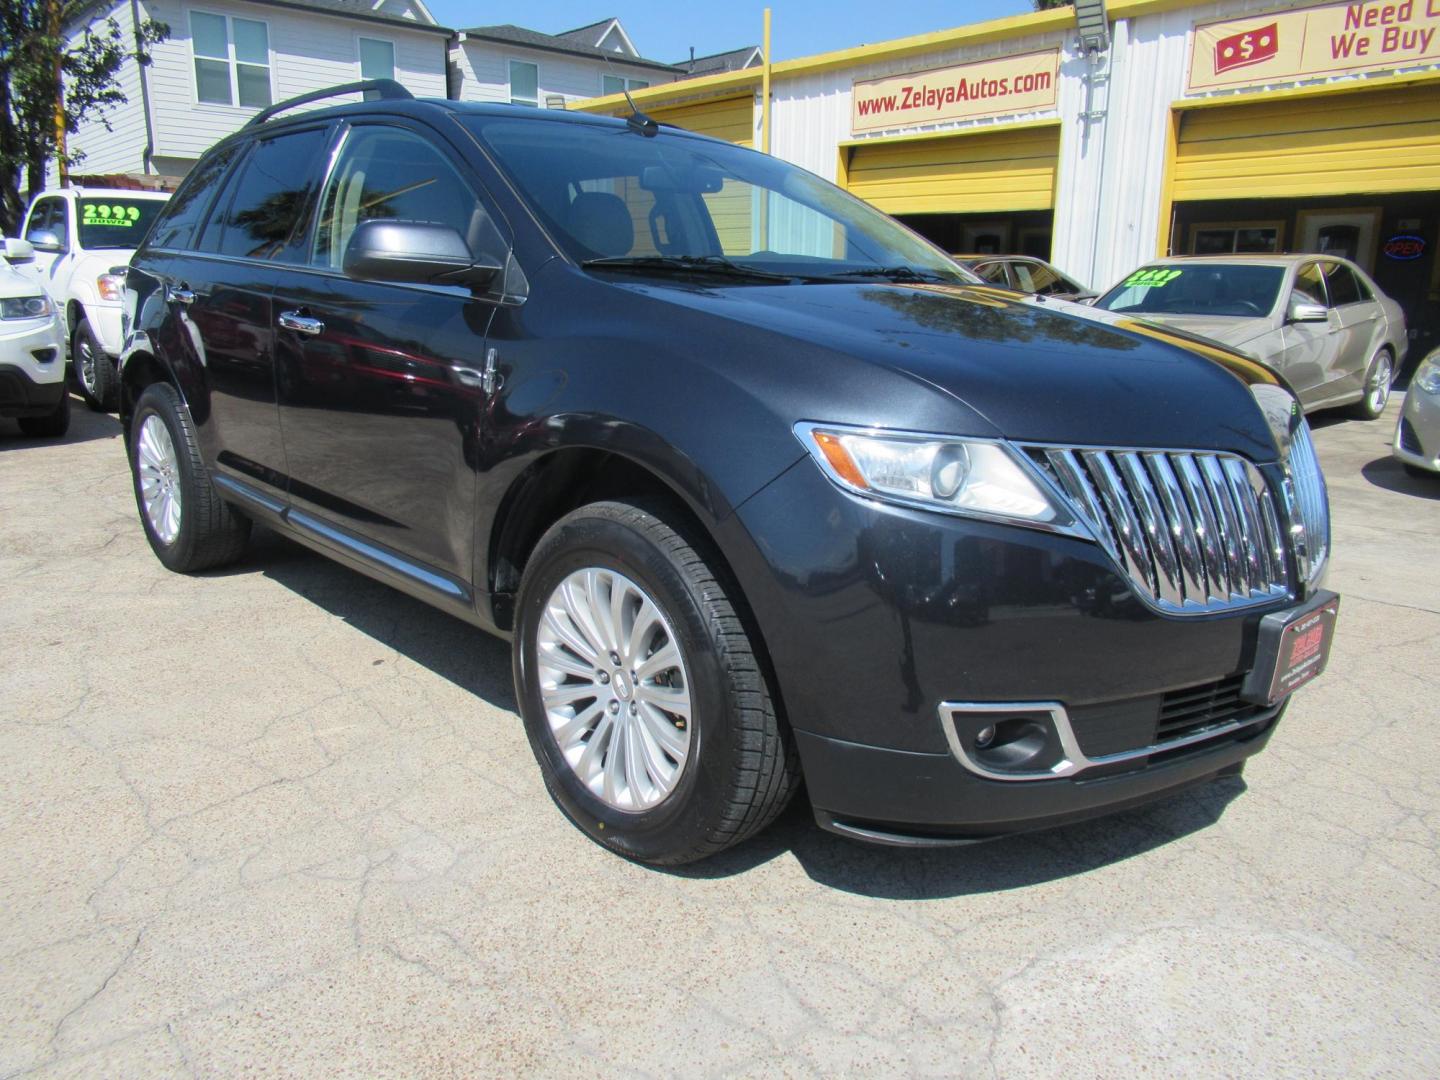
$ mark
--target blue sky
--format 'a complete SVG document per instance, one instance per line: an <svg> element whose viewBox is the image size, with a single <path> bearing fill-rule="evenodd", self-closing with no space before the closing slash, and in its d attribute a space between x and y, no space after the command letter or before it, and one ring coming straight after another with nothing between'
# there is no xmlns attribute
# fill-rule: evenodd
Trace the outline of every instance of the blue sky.
<svg viewBox="0 0 1440 1080"><path fill-rule="evenodd" d="M476 4L471 0L425 0L439 23L454 28L509 23L552 34L613 16L619 17L643 56L669 63L685 58L692 44L699 55L761 42L763 2L756 0L721 0L709 3L678 3L672 0L551 0L531 6ZM841 0L770 0L774 59L781 60L917 34L1032 10L1029 0L902 0L898 2Z"/></svg>

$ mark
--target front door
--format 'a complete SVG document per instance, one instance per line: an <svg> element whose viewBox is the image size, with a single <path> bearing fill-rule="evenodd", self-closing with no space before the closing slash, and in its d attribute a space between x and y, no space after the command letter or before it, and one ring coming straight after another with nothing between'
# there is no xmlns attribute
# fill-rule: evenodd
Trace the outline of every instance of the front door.
<svg viewBox="0 0 1440 1080"><path fill-rule="evenodd" d="M1296 302L1330 308L1323 274L1319 263L1303 264L1297 271L1286 309L1287 321L1283 328L1283 348L1276 360L1276 365L1298 394L1303 405L1308 405L1323 398L1327 373L1333 366L1338 343L1334 313L1329 312L1326 320L1307 322L1288 321L1288 313Z"/></svg>
<svg viewBox="0 0 1440 1080"><path fill-rule="evenodd" d="M33 261L19 264L17 268L40 279L57 302L63 299L67 292L70 273L74 260L74 235L67 201L59 197L47 197L36 201L31 207L22 235L33 240L36 233L51 232L59 241L62 249L58 252L35 250Z"/></svg>
<svg viewBox="0 0 1440 1080"><path fill-rule="evenodd" d="M497 226L489 204L462 175L463 163L428 130L390 123L358 123L347 131L323 191L306 265L281 274L274 296L280 413L290 476L291 522L351 551L362 536L361 554L444 599L468 604L472 573L474 496L487 328L497 302L456 287L359 281L342 272L346 246L359 223L390 219L450 225L463 235L473 255L503 262L510 240Z"/></svg>

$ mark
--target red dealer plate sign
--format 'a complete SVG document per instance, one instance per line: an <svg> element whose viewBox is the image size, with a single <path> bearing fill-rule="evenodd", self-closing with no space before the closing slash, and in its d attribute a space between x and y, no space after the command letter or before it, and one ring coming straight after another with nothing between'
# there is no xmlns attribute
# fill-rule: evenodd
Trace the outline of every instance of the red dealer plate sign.
<svg viewBox="0 0 1440 1080"><path fill-rule="evenodd" d="M1059 49L1053 50L855 82L852 93L852 132L857 133L909 127L953 120L1050 110L1057 104Z"/></svg>

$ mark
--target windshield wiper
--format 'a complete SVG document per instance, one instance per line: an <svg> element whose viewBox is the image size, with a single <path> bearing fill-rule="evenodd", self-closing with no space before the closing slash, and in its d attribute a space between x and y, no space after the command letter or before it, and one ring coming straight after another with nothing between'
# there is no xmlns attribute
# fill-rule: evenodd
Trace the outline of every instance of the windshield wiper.
<svg viewBox="0 0 1440 1080"><path fill-rule="evenodd" d="M676 256L649 255L605 257L586 260L581 265L586 268L697 273L765 281L791 281L793 276L744 266L718 255L680 255Z"/></svg>
<svg viewBox="0 0 1440 1080"><path fill-rule="evenodd" d="M958 284L966 284L962 278L948 278L931 272L921 271L906 265L865 267L816 276L815 280L829 280L839 278L860 277L881 278L889 281Z"/></svg>

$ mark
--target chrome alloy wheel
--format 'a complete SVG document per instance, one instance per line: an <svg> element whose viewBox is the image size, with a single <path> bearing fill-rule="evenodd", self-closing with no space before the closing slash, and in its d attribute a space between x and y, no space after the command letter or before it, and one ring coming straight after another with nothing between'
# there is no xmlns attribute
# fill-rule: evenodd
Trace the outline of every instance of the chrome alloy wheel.
<svg viewBox="0 0 1440 1080"><path fill-rule="evenodd" d="M676 789L691 748L692 702L684 655L669 619L651 597L626 576L607 568L585 568L569 574L548 597L537 632L537 662L540 692L551 733L566 762L585 786L608 806L621 811L638 812L654 808Z"/></svg>
<svg viewBox="0 0 1440 1080"><path fill-rule="evenodd" d="M137 448L137 462L143 503L147 518L156 536L166 545L174 543L180 532L182 505L178 459L170 432L160 416L153 414L145 418L140 431Z"/></svg>
<svg viewBox="0 0 1440 1080"><path fill-rule="evenodd" d="M1377 356L1373 371L1366 387L1366 403L1370 411L1377 415L1383 412L1388 400L1393 379L1393 365L1388 354L1382 352Z"/></svg>
<svg viewBox="0 0 1440 1080"><path fill-rule="evenodd" d="M75 342L75 350L77 354L78 366L78 377L85 391L93 397L98 396L96 364L97 360L95 352L84 334L77 334Z"/></svg>

